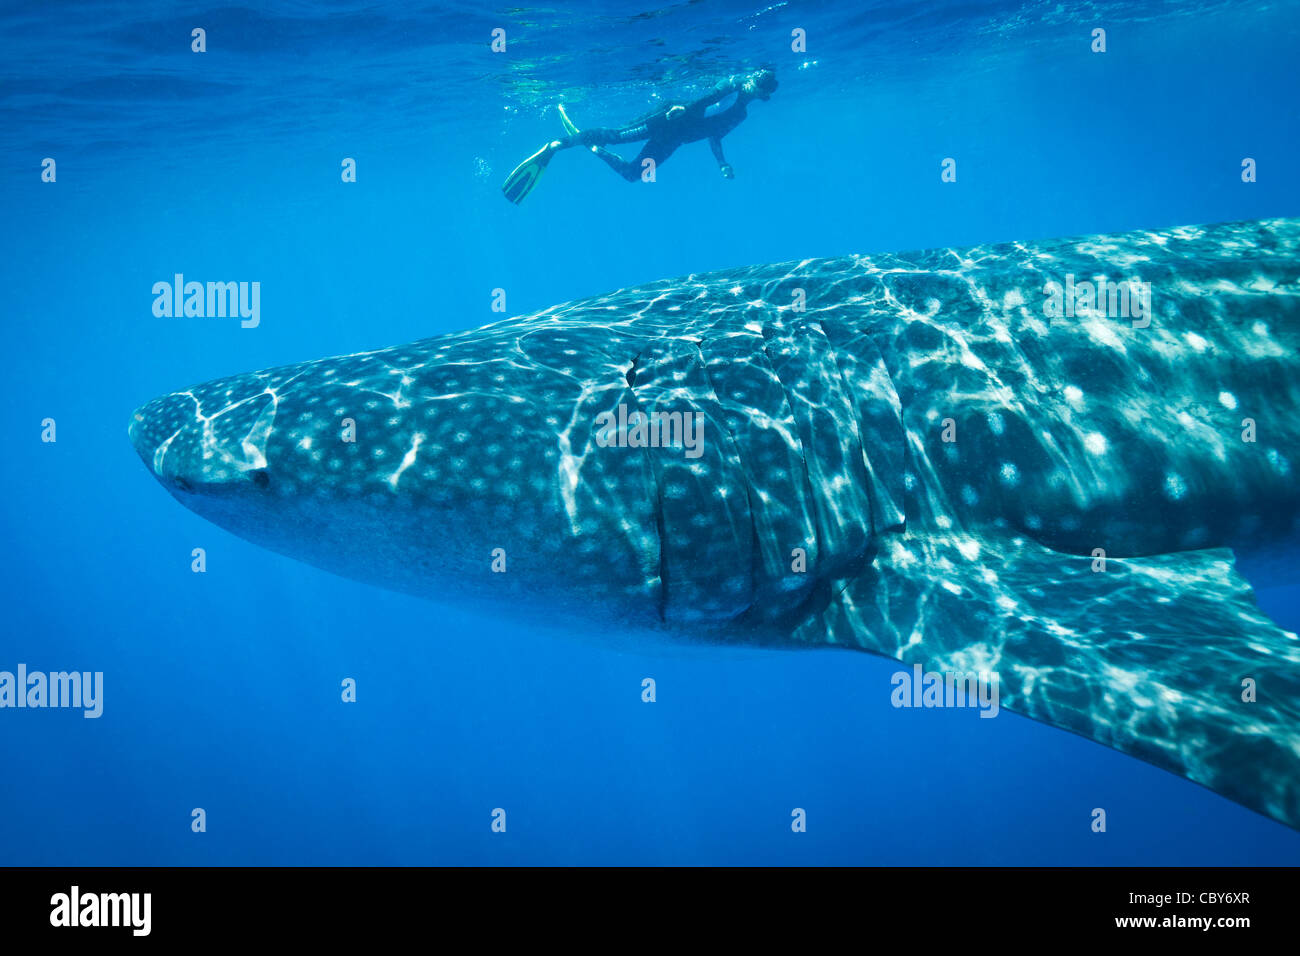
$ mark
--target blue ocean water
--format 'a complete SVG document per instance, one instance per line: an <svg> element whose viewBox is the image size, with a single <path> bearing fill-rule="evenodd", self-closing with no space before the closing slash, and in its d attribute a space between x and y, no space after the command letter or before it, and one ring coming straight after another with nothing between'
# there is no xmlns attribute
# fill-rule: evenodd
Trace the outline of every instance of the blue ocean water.
<svg viewBox="0 0 1300 956"><path fill-rule="evenodd" d="M9 297L0 417L8 443L0 487L4 605L0 669L104 671L104 716L53 710L0 710L0 861L7 864L538 863L1207 864L1300 862L1300 835L1165 771L1019 716L890 707L891 661L848 652L632 652L607 634L564 635L339 579L245 543L179 507L145 471L125 435L129 413L148 398L221 375L404 342L495 321L493 290L504 288L510 315L654 279L762 262L1300 214L1294 72L1300 20L1297 4L685 3L662 8L604 1L492 12L461 5L60 3L8 7L0 15L0 280ZM759 63L773 64L782 86L725 141L737 178L723 181L704 143L681 148L651 186L626 184L579 150L556 157L535 192L516 208L499 194L508 170L559 131L559 101L582 123L616 124ZM261 322L154 317L152 285L175 275L261 282ZM1300 589L1262 588L1258 601L1283 627L1300 630ZM1107 808L1108 832L1090 831L1092 808ZM939 181L943 158L957 159L958 182ZM1258 161L1258 182L1241 182L1242 157ZM807 810L808 832L791 832L793 807ZM658 702L641 702L642 678L656 679ZM356 159L357 183L340 181L343 158ZM207 573L190 571L195 547L207 549ZM345 677L357 680L357 703L340 702ZM507 833L491 832L493 809L508 811ZM206 30L207 52L190 52L193 28ZM43 419L57 421L57 443L40 441ZM206 810L207 832L191 832L191 810ZM1107 30L1106 53L1090 51L1096 27ZM56 160L56 182L41 182L43 158ZM793 29L806 30L807 51L791 51ZM506 30L506 52L489 48L496 27Z"/></svg>

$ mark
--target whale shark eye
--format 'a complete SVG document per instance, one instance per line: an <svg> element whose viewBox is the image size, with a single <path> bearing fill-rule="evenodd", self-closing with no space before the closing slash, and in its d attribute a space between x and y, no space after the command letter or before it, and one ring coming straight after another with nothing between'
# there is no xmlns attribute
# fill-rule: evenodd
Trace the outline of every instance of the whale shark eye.
<svg viewBox="0 0 1300 956"><path fill-rule="evenodd" d="M187 480L178 476L172 480L178 489L186 492L190 491L192 486L190 484Z"/></svg>
<svg viewBox="0 0 1300 956"><path fill-rule="evenodd" d="M270 480L269 472L265 469L259 469L251 472L250 478L254 485L260 488L265 488L269 486Z"/></svg>

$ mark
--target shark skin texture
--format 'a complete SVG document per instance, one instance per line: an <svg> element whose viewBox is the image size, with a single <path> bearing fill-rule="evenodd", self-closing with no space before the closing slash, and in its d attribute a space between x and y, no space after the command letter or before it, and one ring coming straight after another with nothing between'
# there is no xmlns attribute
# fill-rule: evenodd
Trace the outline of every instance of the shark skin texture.
<svg viewBox="0 0 1300 956"><path fill-rule="evenodd" d="M1281 219L756 266L647 284L411 344L223 378L152 400L133 413L129 436L150 473L184 506L249 541L348 578L489 612L677 643L860 649L940 672L997 674L1002 707L1099 742L1180 775L1293 828L1300 828L1300 641L1260 613L1236 557L1263 548L1288 553L1300 532L1300 219ZM1081 299L1083 282L1102 291Z"/></svg>

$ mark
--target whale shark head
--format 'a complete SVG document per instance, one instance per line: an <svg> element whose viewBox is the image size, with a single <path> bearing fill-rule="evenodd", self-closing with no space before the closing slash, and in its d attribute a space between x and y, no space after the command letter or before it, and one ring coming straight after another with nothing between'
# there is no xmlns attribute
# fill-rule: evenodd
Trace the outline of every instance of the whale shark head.
<svg viewBox="0 0 1300 956"><path fill-rule="evenodd" d="M254 543L347 576L429 597L492 603L523 602L588 618L602 607L618 609L615 617L655 619L657 612L653 494L638 463L625 453L612 455L600 466L585 457L591 422L572 423L582 389L516 358L501 357L497 336L435 340L385 352L358 354L222 379L154 399L133 414L129 432L137 452L161 484L188 509ZM618 498L617 507L597 507L596 494ZM611 370L610 380L626 387L622 370Z"/></svg>
<svg viewBox="0 0 1300 956"><path fill-rule="evenodd" d="M635 337L610 324L604 321L527 318L391 349L332 358L213 381L149 401L132 415L129 434L138 453L160 483L187 508L253 543L349 577L436 599L661 630L667 620L703 626L739 615L754 601L750 523L744 511L749 475L714 441L723 425L683 371L682 357L697 358L697 344L672 337Z"/></svg>

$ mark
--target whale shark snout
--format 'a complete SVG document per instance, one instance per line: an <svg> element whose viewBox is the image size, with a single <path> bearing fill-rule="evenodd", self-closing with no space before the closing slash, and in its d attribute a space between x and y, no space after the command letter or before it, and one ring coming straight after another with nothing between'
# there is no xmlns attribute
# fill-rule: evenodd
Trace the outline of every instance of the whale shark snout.
<svg viewBox="0 0 1300 956"><path fill-rule="evenodd" d="M137 409L130 418L128 430L133 447L158 480L174 494L222 494L246 487L258 490L265 489L269 481L265 451L265 438L273 421L275 395L263 389L232 401L228 394L221 396L220 415L205 414L202 391L213 391L208 386L160 396Z"/></svg>

